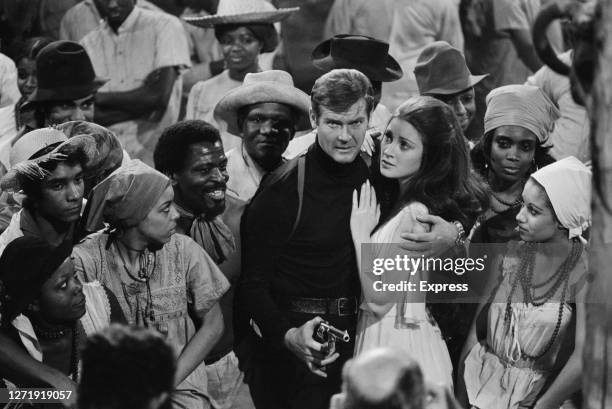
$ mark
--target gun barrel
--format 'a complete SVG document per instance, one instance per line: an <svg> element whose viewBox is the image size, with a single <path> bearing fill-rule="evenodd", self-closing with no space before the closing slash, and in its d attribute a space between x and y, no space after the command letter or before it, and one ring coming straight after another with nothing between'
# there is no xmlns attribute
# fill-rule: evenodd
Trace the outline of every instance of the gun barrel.
<svg viewBox="0 0 612 409"><path fill-rule="evenodd" d="M325 324L329 333L333 335L337 338L342 340L344 342L348 342L350 341L350 337L347 331L345 330L343 331L331 325L327 324Z"/></svg>

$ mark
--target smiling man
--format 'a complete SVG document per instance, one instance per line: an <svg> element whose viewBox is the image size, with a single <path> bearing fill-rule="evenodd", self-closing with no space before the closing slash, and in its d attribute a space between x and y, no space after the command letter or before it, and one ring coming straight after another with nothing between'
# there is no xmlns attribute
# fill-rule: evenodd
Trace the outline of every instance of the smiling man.
<svg viewBox="0 0 612 409"><path fill-rule="evenodd" d="M234 249L234 241L231 233L221 220L220 216L225 209L225 194L228 177L227 170L227 159L224 153L219 131L209 123L199 120L181 121L165 129L160 138L154 152L155 168L170 177L175 194L174 202L179 214L176 231L191 237L204 248L217 264L223 263Z"/></svg>
<svg viewBox="0 0 612 409"><path fill-rule="evenodd" d="M239 270L225 268L234 260L239 259L239 254L235 252L235 239L229 228L225 225L220 216L226 208L227 159L225 155L219 131L209 123L199 120L189 120L180 122L167 128L161 136L154 152L154 159L157 170L167 175L171 179L174 192L174 205L179 214L177 222L177 232L188 235L200 245L222 269L225 276L232 284L238 280ZM252 407L248 389L242 381L244 375L238 367L238 360L233 351L233 322L232 317L233 287L219 300L224 322L224 331L219 340L210 351L205 359L209 394L211 399L216 402L219 408L235 408ZM243 406L236 406L235 401L242 402Z"/></svg>
<svg viewBox="0 0 612 409"><path fill-rule="evenodd" d="M175 204L181 216L178 223L179 231L189 235L211 255L231 283L236 284L241 272L240 257L239 230L239 221L247 201L253 196L263 175L282 164L282 154L296 130L308 128L308 96L294 87L290 74L280 71L268 71L255 74L248 74L243 85L227 93L221 100L214 111L218 119L226 122L231 133L242 136L240 148L229 151L226 159L218 131L211 125L203 121L195 120L181 122L166 129L160 138L154 157L157 169L171 176L176 194ZM221 408L239 408L252 407L249 391L243 381L244 375L238 366L238 359L233 351L234 341L233 313L234 291L233 286L220 301L225 321L224 335L207 357L208 391ZM223 221L217 216L224 211ZM227 183L227 208L225 212Z"/></svg>

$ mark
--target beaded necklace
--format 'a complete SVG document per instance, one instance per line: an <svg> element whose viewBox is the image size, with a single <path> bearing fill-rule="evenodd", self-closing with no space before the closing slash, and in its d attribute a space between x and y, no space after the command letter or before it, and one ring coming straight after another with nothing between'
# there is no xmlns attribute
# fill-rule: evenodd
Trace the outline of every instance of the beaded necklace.
<svg viewBox="0 0 612 409"><path fill-rule="evenodd" d="M72 333L72 336L70 372L68 375L72 375L73 380L77 381L78 373L78 366L79 362L78 353L78 345L80 332L80 327L77 321L71 329ZM57 340L63 338L68 333L69 329L53 330L44 329L33 322L32 323L37 338L48 340Z"/></svg>
<svg viewBox="0 0 612 409"><path fill-rule="evenodd" d="M521 195L518 196L516 200L512 202L508 202L500 198L498 195L493 192L491 192L492 197L499 202L499 203L508 207L513 207L517 205L522 204L522 200Z"/></svg>
<svg viewBox="0 0 612 409"><path fill-rule="evenodd" d="M156 268L156 252L151 252L146 249L139 252L139 266L137 275L132 274L116 240L115 244L125 271L130 278L141 283L145 283L147 292L147 302L144 310L149 312L148 313L150 320L153 321L155 316L153 308L152 292L150 286L150 280ZM125 247L130 248L122 243Z"/></svg>
<svg viewBox="0 0 612 409"><path fill-rule="evenodd" d="M537 284L532 284L533 276L533 271L535 264L535 258L537 251L538 243L528 242L524 243L519 250L522 255L517 274L510 291L507 300L504 319L504 324L508 326L510 325L512 313L512 300L514 293L520 281L524 297L524 303L536 306L541 306L550 300L562 285L563 287L559 304L559 308L556 325L552 335L545 347L541 352L536 355L531 355L522 351L521 358L534 361L546 355L554 344L559 334L563 316L564 306L568 289L570 273L577 264L582 254L583 246L579 240L573 240L569 255L560 266L555 273L541 283ZM541 288L550 284L549 289L540 295L535 295L535 290ZM514 327L510 330L514 331Z"/></svg>

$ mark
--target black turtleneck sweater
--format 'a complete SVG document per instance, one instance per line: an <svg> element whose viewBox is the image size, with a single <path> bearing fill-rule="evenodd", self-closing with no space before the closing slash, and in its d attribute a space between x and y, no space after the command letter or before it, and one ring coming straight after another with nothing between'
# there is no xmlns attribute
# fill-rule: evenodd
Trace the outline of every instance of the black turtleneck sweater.
<svg viewBox="0 0 612 409"><path fill-rule="evenodd" d="M283 345L284 334L291 328L303 324L294 322L274 301L276 296L291 296L317 298L359 297L360 289L356 260L350 229L350 219L353 190L358 189L369 175L367 166L360 156L350 164L338 164L322 150L316 141L306 153L306 160L304 194L300 220L295 232L291 235L298 208L297 167L293 161L286 163L265 178L243 217L241 230L243 250L242 270L239 303L261 329L265 340L277 346Z"/></svg>

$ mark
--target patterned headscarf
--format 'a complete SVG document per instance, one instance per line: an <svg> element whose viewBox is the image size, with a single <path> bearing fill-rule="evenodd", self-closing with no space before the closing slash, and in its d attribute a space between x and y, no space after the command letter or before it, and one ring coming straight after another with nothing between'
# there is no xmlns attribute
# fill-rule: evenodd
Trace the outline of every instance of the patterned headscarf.
<svg viewBox="0 0 612 409"><path fill-rule="evenodd" d="M92 191L85 213L86 220L85 229L89 233L103 228L103 222L107 222L111 228L127 228L135 226L145 218L171 183L169 178L139 160L133 160L124 166L119 168L95 187Z"/></svg>
<svg viewBox="0 0 612 409"><path fill-rule="evenodd" d="M579 237L583 242L582 233L591 225L591 171L577 158L570 156L546 166L531 175L545 190L560 223L569 230L569 238Z"/></svg>
<svg viewBox="0 0 612 409"><path fill-rule="evenodd" d="M106 128L90 122L82 121L71 121L56 126L56 128L64 133L69 138L73 138L80 135L88 135L94 139L96 143L95 155L89 159L89 163L87 165L86 178L97 181L102 179L108 175L122 164L124 153L121 144L115 134Z"/></svg>
<svg viewBox="0 0 612 409"><path fill-rule="evenodd" d="M518 84L500 87L493 90L486 97L487 108L484 119L485 134L501 126L511 125L523 127L534 133L538 140L539 144L545 147L549 147L548 141L549 135L553 130L555 121L560 117L560 111L544 93L541 89L535 86Z"/></svg>

